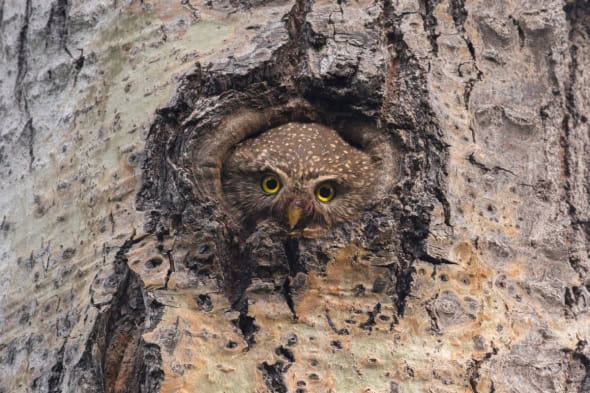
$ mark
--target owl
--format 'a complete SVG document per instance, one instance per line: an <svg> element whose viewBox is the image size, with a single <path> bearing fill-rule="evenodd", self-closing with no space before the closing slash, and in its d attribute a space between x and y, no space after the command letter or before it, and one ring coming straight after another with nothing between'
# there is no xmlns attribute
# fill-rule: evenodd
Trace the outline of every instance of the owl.
<svg viewBox="0 0 590 393"><path fill-rule="evenodd" d="M371 199L376 170L372 157L346 142L335 130L316 123L297 123L293 122L271 129L238 144L230 151L224 161L222 169L222 189L227 203L242 224L255 225L261 221L272 220L290 233L301 232L307 229L328 229L340 223L356 219Z"/></svg>

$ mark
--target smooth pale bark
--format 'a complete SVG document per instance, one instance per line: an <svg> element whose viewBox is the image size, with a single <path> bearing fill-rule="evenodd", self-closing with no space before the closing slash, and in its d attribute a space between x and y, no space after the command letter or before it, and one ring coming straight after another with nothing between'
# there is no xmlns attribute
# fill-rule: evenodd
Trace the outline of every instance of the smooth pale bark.
<svg viewBox="0 0 590 393"><path fill-rule="evenodd" d="M590 4L586 1L387 0L383 1L144 1L0 0L0 392L590 392L590 127L587 118L590 112ZM362 219L324 238L287 241L267 226L245 234L224 215L217 179L220 159L231 144L262 127L293 120L317 121L334 126L354 140L365 134L386 163L379 201Z"/></svg>

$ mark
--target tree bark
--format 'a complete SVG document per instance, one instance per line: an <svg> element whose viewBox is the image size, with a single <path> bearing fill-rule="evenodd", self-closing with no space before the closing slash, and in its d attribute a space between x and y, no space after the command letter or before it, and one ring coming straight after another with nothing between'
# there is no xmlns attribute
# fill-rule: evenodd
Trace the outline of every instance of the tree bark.
<svg viewBox="0 0 590 393"><path fill-rule="evenodd" d="M589 0L489 1L478 0L282 1L134 1L0 1L0 392L505 392L590 392L590 89L590 4ZM285 238L268 225L246 231L225 212L219 178L224 155L239 141L290 120L323 123L338 130L343 137L379 158L383 171L374 203L357 222L347 223L318 238Z"/></svg>

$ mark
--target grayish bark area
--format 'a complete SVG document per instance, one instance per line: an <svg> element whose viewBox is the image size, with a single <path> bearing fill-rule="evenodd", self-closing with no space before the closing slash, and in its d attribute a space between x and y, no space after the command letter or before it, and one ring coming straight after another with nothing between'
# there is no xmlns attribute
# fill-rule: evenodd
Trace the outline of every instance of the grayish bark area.
<svg viewBox="0 0 590 393"><path fill-rule="evenodd" d="M0 1L0 349L0 392L245 392L590 392L590 159L590 82L590 3L586 1L347 1L245 2L176 1ZM268 224L247 230L227 217L219 184L220 165L227 150L240 140L277 124L295 120L325 123L387 162L378 202L358 220L319 238L289 239Z"/></svg>

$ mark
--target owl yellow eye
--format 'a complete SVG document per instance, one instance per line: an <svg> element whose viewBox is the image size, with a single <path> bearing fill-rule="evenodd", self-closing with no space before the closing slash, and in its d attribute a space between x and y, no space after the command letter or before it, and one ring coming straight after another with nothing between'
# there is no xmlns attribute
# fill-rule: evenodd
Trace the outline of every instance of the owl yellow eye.
<svg viewBox="0 0 590 393"><path fill-rule="evenodd" d="M281 186L281 185L280 181L278 177L274 175L266 175L263 179L261 185L262 188L265 193L270 194L275 194L280 190Z"/></svg>
<svg viewBox="0 0 590 393"><path fill-rule="evenodd" d="M335 191L333 186L329 184L323 184L318 187L317 188L315 194L316 194L316 198L321 202L326 203L332 200L335 194Z"/></svg>

